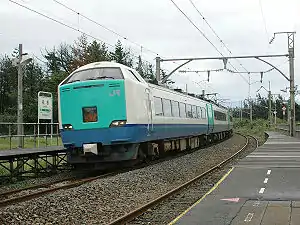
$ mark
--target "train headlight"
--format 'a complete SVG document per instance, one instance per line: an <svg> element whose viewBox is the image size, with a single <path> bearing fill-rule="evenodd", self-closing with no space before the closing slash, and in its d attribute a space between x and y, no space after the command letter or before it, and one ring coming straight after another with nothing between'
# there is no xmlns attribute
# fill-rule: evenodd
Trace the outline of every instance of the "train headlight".
<svg viewBox="0 0 300 225"><path fill-rule="evenodd" d="M123 121L113 121L110 125L110 127L118 127L122 126L126 124L126 121L122 120Z"/></svg>
<svg viewBox="0 0 300 225"><path fill-rule="evenodd" d="M64 130L72 130L73 128L74 127L70 124L64 124L63 127Z"/></svg>

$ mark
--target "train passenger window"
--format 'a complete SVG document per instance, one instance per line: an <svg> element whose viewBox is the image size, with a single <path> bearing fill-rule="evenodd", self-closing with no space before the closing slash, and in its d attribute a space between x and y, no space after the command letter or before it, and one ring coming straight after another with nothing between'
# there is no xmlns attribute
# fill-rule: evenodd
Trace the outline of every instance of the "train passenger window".
<svg viewBox="0 0 300 225"><path fill-rule="evenodd" d="M179 103L180 109L180 117L181 117L185 118L186 116L186 107L184 103Z"/></svg>
<svg viewBox="0 0 300 225"><path fill-rule="evenodd" d="M206 109L205 108L201 108L202 112L202 118L205 119L207 118L206 111Z"/></svg>
<svg viewBox="0 0 300 225"><path fill-rule="evenodd" d="M117 68L111 67L113 68L106 67L102 67L100 68L88 69L76 72L64 82L64 84L76 82L81 81L93 80L110 79L124 79L123 76L121 69L116 67Z"/></svg>
<svg viewBox="0 0 300 225"><path fill-rule="evenodd" d="M192 106L190 104L186 104L186 109L187 117L189 118L193 118L192 111Z"/></svg>
<svg viewBox="0 0 300 225"><path fill-rule="evenodd" d="M169 117L173 116L172 115L171 102L171 100L163 99L162 99L163 105L163 110L164 116Z"/></svg>
<svg viewBox="0 0 300 225"><path fill-rule="evenodd" d="M197 108L197 118L201 119L201 113L202 111L200 107L198 105Z"/></svg>
<svg viewBox="0 0 300 225"><path fill-rule="evenodd" d="M192 108L192 116L193 118L197 118L197 115L196 106L193 105Z"/></svg>
<svg viewBox="0 0 300 225"><path fill-rule="evenodd" d="M162 103L162 99L157 97L154 97L154 101L155 115L158 116L163 116L163 110Z"/></svg>
<svg viewBox="0 0 300 225"><path fill-rule="evenodd" d="M172 113L174 117L179 117L179 103L177 101L173 101L171 102L172 104Z"/></svg>
<svg viewBox="0 0 300 225"><path fill-rule="evenodd" d="M226 121L226 114L222 112L216 111L215 109L214 114L216 116L214 116L216 120L225 121Z"/></svg>

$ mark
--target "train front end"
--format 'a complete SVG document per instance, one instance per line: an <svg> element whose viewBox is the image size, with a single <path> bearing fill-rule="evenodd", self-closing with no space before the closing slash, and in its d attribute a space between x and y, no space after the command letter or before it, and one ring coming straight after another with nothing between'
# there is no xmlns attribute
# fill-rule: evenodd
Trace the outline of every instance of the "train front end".
<svg viewBox="0 0 300 225"><path fill-rule="evenodd" d="M105 161L125 160L134 157L118 146L115 150L112 145L118 145L123 142L127 142L130 138L130 132L126 126L125 80L121 68L115 63L103 62L86 65L76 70L61 83L58 88L58 100L60 129L63 145L72 151L68 160L72 164L80 164Z"/></svg>

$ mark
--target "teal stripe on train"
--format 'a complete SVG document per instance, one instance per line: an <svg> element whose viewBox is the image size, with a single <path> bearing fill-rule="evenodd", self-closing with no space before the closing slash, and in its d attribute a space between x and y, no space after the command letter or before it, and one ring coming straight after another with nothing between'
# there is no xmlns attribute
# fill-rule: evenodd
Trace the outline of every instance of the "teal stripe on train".
<svg viewBox="0 0 300 225"><path fill-rule="evenodd" d="M92 81L76 82L61 86L59 90L60 92L61 104L60 106L62 118L62 124L71 124L75 130L82 129L106 128L115 120L126 120L126 110L125 93L124 80L90 80ZM83 116L82 107L92 107L97 106L98 122L84 123L83 120Z"/></svg>

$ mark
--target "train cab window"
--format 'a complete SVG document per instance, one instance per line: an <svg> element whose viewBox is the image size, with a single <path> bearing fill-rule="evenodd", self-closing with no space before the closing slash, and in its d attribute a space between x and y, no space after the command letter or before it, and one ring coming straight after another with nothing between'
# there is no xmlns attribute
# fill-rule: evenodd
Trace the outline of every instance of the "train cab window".
<svg viewBox="0 0 300 225"><path fill-rule="evenodd" d="M179 103L177 101L173 101L171 102L172 104L172 113L174 117L179 117Z"/></svg>
<svg viewBox="0 0 300 225"><path fill-rule="evenodd" d="M157 97L154 97L154 101L155 115L158 116L163 116L163 112L162 99Z"/></svg>
<svg viewBox="0 0 300 225"><path fill-rule="evenodd" d="M193 118L197 118L197 113L196 106L193 105L192 108L192 116Z"/></svg>
<svg viewBox="0 0 300 225"><path fill-rule="evenodd" d="M117 67L100 67L102 68L98 68L88 69L76 72L65 81L64 84L82 81L94 80L115 79L124 79L121 69Z"/></svg>
<svg viewBox="0 0 300 225"><path fill-rule="evenodd" d="M169 117L173 116L172 115L171 102L171 100L163 99L162 99L163 105L163 110L164 116Z"/></svg>
<svg viewBox="0 0 300 225"><path fill-rule="evenodd" d="M132 70L128 70L134 77L137 81L141 82L138 78L134 73Z"/></svg>
<svg viewBox="0 0 300 225"><path fill-rule="evenodd" d="M180 117L185 118L186 116L186 107L184 103L179 103L180 113Z"/></svg>
<svg viewBox="0 0 300 225"><path fill-rule="evenodd" d="M193 118L192 113L192 106L190 104L186 104L186 109L187 117L189 118Z"/></svg>
<svg viewBox="0 0 300 225"><path fill-rule="evenodd" d="M202 110L201 109L198 105L197 107L197 118L201 119L202 118L201 115Z"/></svg>

